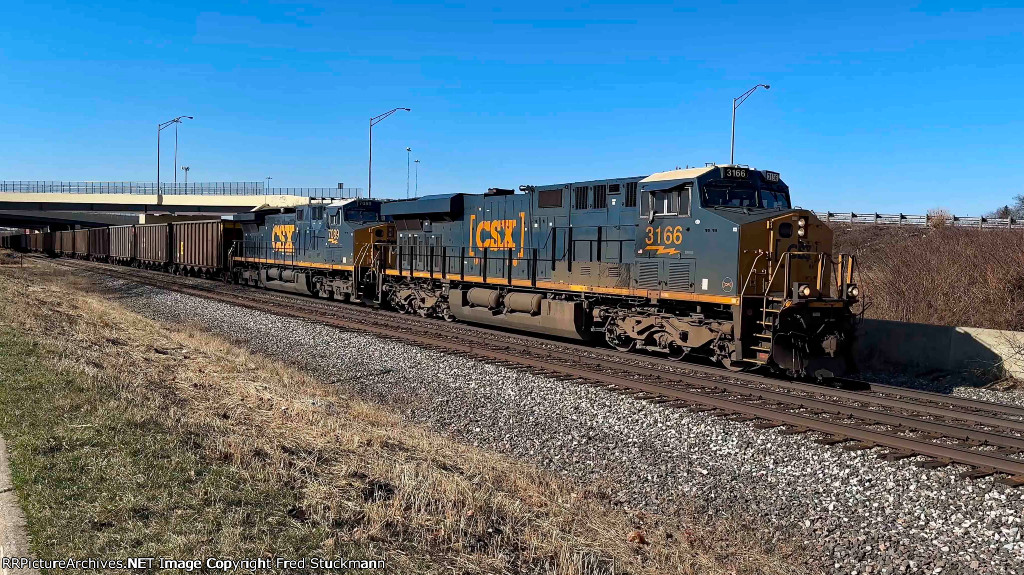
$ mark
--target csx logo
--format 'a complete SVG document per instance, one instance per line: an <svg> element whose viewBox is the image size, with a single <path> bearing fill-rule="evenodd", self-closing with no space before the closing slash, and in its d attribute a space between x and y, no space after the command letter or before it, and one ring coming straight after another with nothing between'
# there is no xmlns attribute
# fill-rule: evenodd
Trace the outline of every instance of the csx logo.
<svg viewBox="0 0 1024 575"><path fill-rule="evenodd" d="M289 225L274 225L272 232L272 246L274 251L290 254L295 253L294 239L295 231L295 225L287 224Z"/></svg>
<svg viewBox="0 0 1024 575"><path fill-rule="evenodd" d="M470 227L469 256L476 256L474 248L503 249L514 249L520 247L518 257L523 258L523 245L525 237L525 212L519 212L520 219L503 219L476 221L476 214L471 214L470 219ZM519 242L516 241L516 232L519 228ZM518 266L518 259L513 261L514 266Z"/></svg>
<svg viewBox="0 0 1024 575"><path fill-rule="evenodd" d="M516 243L513 235L518 223L516 220L491 220L481 222L476 226L475 237L477 247L497 248L501 249L516 248Z"/></svg>

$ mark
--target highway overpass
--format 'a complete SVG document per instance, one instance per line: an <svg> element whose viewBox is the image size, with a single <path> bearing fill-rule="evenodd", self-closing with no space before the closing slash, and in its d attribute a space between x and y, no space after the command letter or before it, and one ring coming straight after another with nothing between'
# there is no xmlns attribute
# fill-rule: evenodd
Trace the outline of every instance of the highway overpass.
<svg viewBox="0 0 1024 575"><path fill-rule="evenodd" d="M189 219L193 217L212 217L249 211L259 208L288 208L306 204L313 200L360 197L360 188L267 188L258 182L228 182L155 185L150 182L68 182L46 181L0 181L0 225L35 227L47 225L58 227L78 225L89 226L166 220L168 216L178 219Z"/></svg>

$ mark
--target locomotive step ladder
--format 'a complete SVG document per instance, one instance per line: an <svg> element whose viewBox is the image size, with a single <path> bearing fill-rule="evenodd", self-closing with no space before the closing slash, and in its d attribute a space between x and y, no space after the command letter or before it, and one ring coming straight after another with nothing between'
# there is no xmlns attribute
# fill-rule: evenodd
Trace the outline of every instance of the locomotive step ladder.
<svg viewBox="0 0 1024 575"><path fill-rule="evenodd" d="M771 346L774 335L775 320L776 316L783 308L785 298L779 295L766 294L763 300L762 313L762 318L754 323L762 328L760 332L754 332L751 336L757 340L755 344L746 349L754 353L754 357L744 357L745 361L761 365L767 363L767 358L763 359L759 358L759 354L770 354L772 350Z"/></svg>

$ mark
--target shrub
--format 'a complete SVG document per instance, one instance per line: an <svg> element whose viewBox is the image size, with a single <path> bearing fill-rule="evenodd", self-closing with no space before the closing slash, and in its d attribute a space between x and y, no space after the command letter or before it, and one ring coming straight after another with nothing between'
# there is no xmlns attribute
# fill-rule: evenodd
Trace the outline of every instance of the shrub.
<svg viewBox="0 0 1024 575"><path fill-rule="evenodd" d="M937 228L880 228L872 226L836 227L836 251L857 255L859 279L865 303L865 316L874 318L945 325L978 327L1024 331L1024 234L1019 230L980 230L944 226Z"/></svg>
<svg viewBox="0 0 1024 575"><path fill-rule="evenodd" d="M952 222L953 217L950 211L943 208L934 208L927 211L927 221L929 226L936 229L944 227Z"/></svg>

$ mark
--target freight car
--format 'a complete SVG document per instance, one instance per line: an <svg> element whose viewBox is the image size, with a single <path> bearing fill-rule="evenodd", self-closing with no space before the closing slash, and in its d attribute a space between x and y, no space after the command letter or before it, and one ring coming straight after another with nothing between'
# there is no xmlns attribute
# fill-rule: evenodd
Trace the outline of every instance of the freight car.
<svg viewBox="0 0 1024 575"><path fill-rule="evenodd" d="M135 256L135 226L131 225L123 225L109 227L109 252L108 257L113 263L128 264L134 260Z"/></svg>
<svg viewBox="0 0 1024 575"><path fill-rule="evenodd" d="M89 229L73 230L73 244L72 252L75 257L84 259L89 257Z"/></svg>
<svg viewBox="0 0 1024 575"><path fill-rule="evenodd" d="M172 269L173 273L185 275L199 275L229 279L227 274L230 246L242 239L241 225L235 222L220 220L173 223L171 229L173 240Z"/></svg>
<svg viewBox="0 0 1024 575"><path fill-rule="evenodd" d="M88 248L87 257L96 261L107 261L110 253L110 228L93 228L88 230L87 238L88 244Z"/></svg>
<svg viewBox="0 0 1024 575"><path fill-rule="evenodd" d="M0 233L0 247L11 250L22 252L27 251L27 235L16 231L5 231Z"/></svg>
<svg viewBox="0 0 1024 575"><path fill-rule="evenodd" d="M58 231L53 233L54 235L54 248L56 253L63 256L74 257L74 231Z"/></svg>
<svg viewBox="0 0 1024 575"><path fill-rule="evenodd" d="M38 232L34 233L26 234L24 240L29 251L51 255L55 255L54 238L56 233L50 232Z"/></svg>
<svg viewBox="0 0 1024 575"><path fill-rule="evenodd" d="M159 270L165 270L169 269L171 262L172 245L171 225L165 223L161 224L134 225L135 248L132 258L132 263L138 267Z"/></svg>

